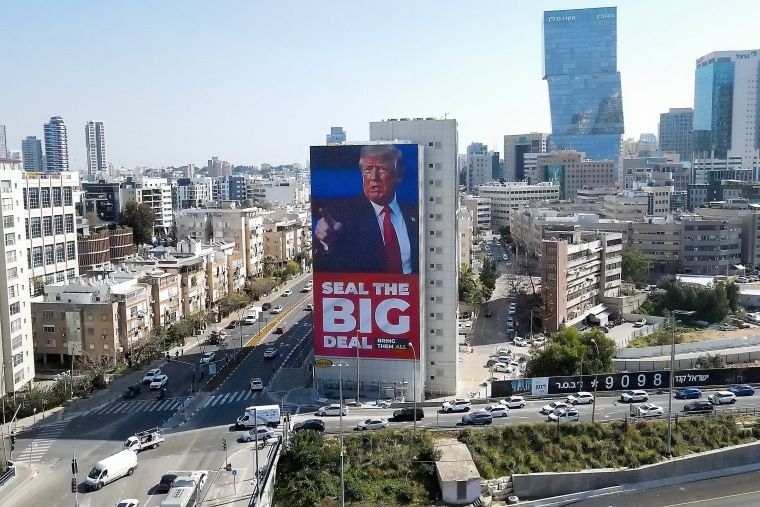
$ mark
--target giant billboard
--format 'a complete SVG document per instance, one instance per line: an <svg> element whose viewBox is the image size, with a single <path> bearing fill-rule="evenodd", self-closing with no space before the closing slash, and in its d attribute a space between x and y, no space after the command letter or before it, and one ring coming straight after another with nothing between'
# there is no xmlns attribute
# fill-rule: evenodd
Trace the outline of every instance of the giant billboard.
<svg viewBox="0 0 760 507"><path fill-rule="evenodd" d="M364 145L312 146L310 157L311 164L314 301L314 347L316 356L341 357L356 357L358 351L365 358L412 359L420 353L419 344L419 161L418 144L375 144Z"/></svg>

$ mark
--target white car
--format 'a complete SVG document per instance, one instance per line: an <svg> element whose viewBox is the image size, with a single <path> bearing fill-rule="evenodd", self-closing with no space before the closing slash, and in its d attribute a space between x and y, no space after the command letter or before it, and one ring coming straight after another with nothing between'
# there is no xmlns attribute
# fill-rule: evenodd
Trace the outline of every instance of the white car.
<svg viewBox="0 0 760 507"><path fill-rule="evenodd" d="M277 357L278 353L276 348L270 347L265 350L263 358L273 358Z"/></svg>
<svg viewBox="0 0 760 507"><path fill-rule="evenodd" d="M640 417L651 417L662 416L664 413L664 409L658 405L652 404L647 404L637 407L637 415Z"/></svg>
<svg viewBox="0 0 760 507"><path fill-rule="evenodd" d="M143 383L149 383L153 381L156 376L160 376L162 374L161 370L156 368L157 369L152 369L147 372L143 378Z"/></svg>
<svg viewBox="0 0 760 507"><path fill-rule="evenodd" d="M513 369L507 364L505 364L500 362L496 363L492 366L492 372L508 373L512 373Z"/></svg>
<svg viewBox="0 0 760 507"><path fill-rule="evenodd" d="M168 376L166 375L159 375L155 377L154 378L153 380L150 384L150 389L159 389L163 387L168 381Z"/></svg>
<svg viewBox="0 0 760 507"><path fill-rule="evenodd" d="M543 406L540 412L544 414L548 414L558 409L566 409L571 407L568 403L561 401L556 401L544 406Z"/></svg>
<svg viewBox="0 0 760 507"><path fill-rule="evenodd" d="M240 437L240 441L245 442L251 442L257 439L260 441L265 441L270 438L274 437L274 432L272 429L265 426L259 426L254 429L252 429L244 433Z"/></svg>
<svg viewBox="0 0 760 507"><path fill-rule="evenodd" d="M255 391L259 391L264 389L264 386L261 378L252 378L250 382L250 386L251 390Z"/></svg>
<svg viewBox="0 0 760 507"><path fill-rule="evenodd" d="M714 394L708 396L708 400L715 405L730 404L735 404L737 399L734 393L730 391L719 391Z"/></svg>
<svg viewBox="0 0 760 507"><path fill-rule="evenodd" d="M377 417L373 417L365 420L357 425L356 429L361 431L370 430L384 429L388 427L388 421L385 419Z"/></svg>
<svg viewBox="0 0 760 507"><path fill-rule="evenodd" d="M507 417L509 414L509 409L507 406L500 404L489 404L484 407L481 411L490 412L493 418L502 417Z"/></svg>
<svg viewBox="0 0 760 507"><path fill-rule="evenodd" d="M643 318L636 320L634 323L634 327L642 327L647 325L647 320L644 318Z"/></svg>
<svg viewBox="0 0 760 507"><path fill-rule="evenodd" d="M283 297L287 297L291 295L292 295L292 290L288 289L284 291L283 292L281 296Z"/></svg>
<svg viewBox="0 0 760 507"><path fill-rule="evenodd" d="M139 507L139 500L137 499L123 499L125 500L120 500L116 505L116 507Z"/></svg>
<svg viewBox="0 0 760 507"><path fill-rule="evenodd" d="M280 305L278 305L273 307L270 313L273 314L278 314L282 313L283 309L284 308Z"/></svg>
<svg viewBox="0 0 760 507"><path fill-rule="evenodd" d="M346 416L348 413L348 407L342 407L338 404L330 404L332 405L324 406L317 410L317 416L336 416L341 415Z"/></svg>
<svg viewBox="0 0 760 507"><path fill-rule="evenodd" d="M575 421L579 421L579 413L576 409L572 408L565 409L558 409L548 414L548 421L554 422Z"/></svg>
<svg viewBox="0 0 760 507"><path fill-rule="evenodd" d="M644 402L648 401L649 397L648 392L641 390L632 390L621 393L620 398L621 402L631 403L636 402Z"/></svg>
<svg viewBox="0 0 760 507"><path fill-rule="evenodd" d="M215 359L215 352L211 351L212 352L208 352L204 353L200 361L201 364L204 364L209 363Z"/></svg>
<svg viewBox="0 0 760 507"><path fill-rule="evenodd" d="M547 341L545 337L541 336L542 337L534 337L532 343L535 346L540 347L545 345Z"/></svg>
<svg viewBox="0 0 760 507"><path fill-rule="evenodd" d="M526 402L523 396L511 396L500 401L502 402L499 403L509 408L525 408Z"/></svg>
<svg viewBox="0 0 760 507"><path fill-rule="evenodd" d="M451 401L446 402L442 404L441 409L442 411L447 413L458 412L468 412L471 408L471 403L469 399L463 398L458 398Z"/></svg>
<svg viewBox="0 0 760 507"><path fill-rule="evenodd" d="M199 491L202 489L205 484L206 480L208 476L207 472L201 471L196 471L192 473L191 472L190 477L196 480L197 486Z"/></svg>
<svg viewBox="0 0 760 507"><path fill-rule="evenodd" d="M514 340L514 345L517 346L527 346L529 345L529 341L527 339L517 336L516 336Z"/></svg>
<svg viewBox="0 0 760 507"><path fill-rule="evenodd" d="M573 405L582 404L590 404L594 402L594 397L591 393L587 392L579 392L568 396L566 399L567 402Z"/></svg>
<svg viewBox="0 0 760 507"><path fill-rule="evenodd" d="M314 307L313 304L310 303L306 305L304 309L307 311L313 311Z"/></svg>

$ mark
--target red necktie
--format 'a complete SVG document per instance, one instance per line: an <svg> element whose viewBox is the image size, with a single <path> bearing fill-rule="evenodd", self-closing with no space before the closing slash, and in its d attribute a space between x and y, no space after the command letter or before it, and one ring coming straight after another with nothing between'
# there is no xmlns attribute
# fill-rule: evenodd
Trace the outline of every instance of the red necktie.
<svg viewBox="0 0 760 507"><path fill-rule="evenodd" d="M391 221L391 215L393 212L387 205L383 210L383 234L385 246L386 267L388 273L402 273L402 263L400 249L395 229Z"/></svg>

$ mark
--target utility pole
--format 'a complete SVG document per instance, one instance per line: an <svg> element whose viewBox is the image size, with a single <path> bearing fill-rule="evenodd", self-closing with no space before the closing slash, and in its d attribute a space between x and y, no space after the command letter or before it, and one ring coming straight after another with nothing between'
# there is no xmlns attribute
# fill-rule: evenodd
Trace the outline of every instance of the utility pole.
<svg viewBox="0 0 760 507"><path fill-rule="evenodd" d="M258 452L259 448L258 443L258 425L257 408L254 407L254 416L255 444L254 450L255 456L255 466L254 475L256 483L255 490L255 495L258 496L259 492L259 465Z"/></svg>
<svg viewBox="0 0 760 507"><path fill-rule="evenodd" d="M75 451L72 447L72 458L71 467L72 471L71 488L74 494L74 498L75 502L73 506L78 507L78 483L77 479L78 467L77 461L75 455Z"/></svg>

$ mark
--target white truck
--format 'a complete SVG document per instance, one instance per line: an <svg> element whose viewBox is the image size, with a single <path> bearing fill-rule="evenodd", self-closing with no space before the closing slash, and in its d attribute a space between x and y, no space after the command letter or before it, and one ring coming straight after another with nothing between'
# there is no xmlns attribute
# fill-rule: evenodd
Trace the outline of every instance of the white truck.
<svg viewBox="0 0 760 507"><path fill-rule="evenodd" d="M128 437L122 446L122 450L130 450L136 453L146 449L157 448L165 440L160 428L155 428L139 432L132 436Z"/></svg>
<svg viewBox="0 0 760 507"><path fill-rule="evenodd" d="M245 412L242 416L237 419L236 428L251 428L263 425L274 427L278 426L280 422L280 418L281 414L279 405L264 405L256 406L246 407Z"/></svg>
<svg viewBox="0 0 760 507"><path fill-rule="evenodd" d="M250 307L247 311L246 317L244 319L243 323L247 325L251 325L256 323L258 319L261 312L261 307Z"/></svg>
<svg viewBox="0 0 760 507"><path fill-rule="evenodd" d="M136 452L127 450L123 450L96 463L88 475L85 481L85 487L89 490L99 490L104 486L124 476L131 476L134 472L138 465Z"/></svg>

